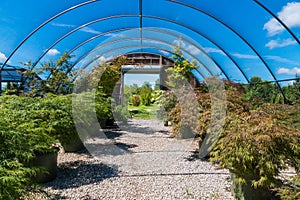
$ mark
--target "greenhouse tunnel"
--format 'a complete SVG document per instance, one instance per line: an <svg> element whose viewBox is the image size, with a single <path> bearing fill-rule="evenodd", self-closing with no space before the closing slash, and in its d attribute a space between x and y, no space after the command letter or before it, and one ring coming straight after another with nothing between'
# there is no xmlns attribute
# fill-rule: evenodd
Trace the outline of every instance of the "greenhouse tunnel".
<svg viewBox="0 0 300 200"><path fill-rule="evenodd" d="M39 68L44 61L57 59L63 52L69 52L72 56L73 68L77 70L84 69L88 70L101 61L108 61L121 55L136 53L150 53L171 58L174 46L179 45L183 55L186 59L197 63L197 69L192 72L199 82L213 76L244 84L248 84L252 76L259 76L263 80L276 84L285 98L284 92L281 87L289 84L297 79L300 72L300 22L297 17L293 17L293 13L299 13L300 3L283 0L275 4L267 0L228 1L158 0L124 0L56 1L45 0L41 2L34 2L36 7L27 7L28 1L21 1L17 3L13 1L6 1L2 3L0 24L2 28L0 32L1 36L0 49L0 83L5 82L6 71L12 66L20 66L21 62L33 61L32 68ZM18 18L14 17L15 13L21 13ZM43 78L49 78L46 74Z"/></svg>
<svg viewBox="0 0 300 200"><path fill-rule="evenodd" d="M1 0L0 5L0 168L0 199L239 199L243 200L264 199L300 199L300 14L300 0L202 0L29 0L25 1Z"/></svg>

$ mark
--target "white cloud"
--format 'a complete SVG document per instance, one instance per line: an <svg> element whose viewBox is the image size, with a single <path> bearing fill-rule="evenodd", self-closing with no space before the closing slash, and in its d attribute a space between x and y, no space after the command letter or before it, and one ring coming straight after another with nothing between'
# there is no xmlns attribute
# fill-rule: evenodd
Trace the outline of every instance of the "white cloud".
<svg viewBox="0 0 300 200"><path fill-rule="evenodd" d="M259 59L258 56L246 54L234 53L232 55L238 58L251 59Z"/></svg>
<svg viewBox="0 0 300 200"><path fill-rule="evenodd" d="M267 55L269 56L265 56L263 57L270 60L274 60L274 61L288 64L295 65L300 65L299 62L297 62L290 60L289 59L278 56Z"/></svg>
<svg viewBox="0 0 300 200"><path fill-rule="evenodd" d="M277 70L277 74L285 74L289 75L300 74L300 68L295 67L291 69L287 68L282 68L284 67L280 68Z"/></svg>
<svg viewBox="0 0 300 200"><path fill-rule="evenodd" d="M6 61L7 57L5 56L6 55L0 52L0 62L4 63Z"/></svg>
<svg viewBox="0 0 300 200"><path fill-rule="evenodd" d="M296 27L300 27L300 2L289 2L291 3L287 3L287 5L283 7L281 11L277 13L278 18L282 20L289 28ZM272 36L280 33L283 32L284 28L275 18L271 18L266 24L265 22L263 29L268 31L268 35Z"/></svg>
<svg viewBox="0 0 300 200"><path fill-rule="evenodd" d="M54 56L60 54L60 52L56 49L50 49L47 53L47 55L52 56Z"/></svg>
<svg viewBox="0 0 300 200"><path fill-rule="evenodd" d="M226 54L221 50L216 48L206 47L202 49L208 53L218 53L224 55Z"/></svg>
<svg viewBox="0 0 300 200"><path fill-rule="evenodd" d="M297 42L296 41L289 38L288 39L282 40L272 40L268 42L265 46L269 48L270 49L281 47L284 47L297 44Z"/></svg>

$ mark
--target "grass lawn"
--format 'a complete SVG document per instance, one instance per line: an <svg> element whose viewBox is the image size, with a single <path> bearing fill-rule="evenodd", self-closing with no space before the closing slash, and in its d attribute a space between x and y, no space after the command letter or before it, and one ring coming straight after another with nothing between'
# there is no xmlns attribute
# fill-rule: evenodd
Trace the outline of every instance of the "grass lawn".
<svg viewBox="0 0 300 200"><path fill-rule="evenodd" d="M157 118L157 110L159 110L160 106L156 104L151 104L150 106L140 105L141 106L136 106L128 105L128 109L130 114L131 114L132 118L137 119L153 119Z"/></svg>

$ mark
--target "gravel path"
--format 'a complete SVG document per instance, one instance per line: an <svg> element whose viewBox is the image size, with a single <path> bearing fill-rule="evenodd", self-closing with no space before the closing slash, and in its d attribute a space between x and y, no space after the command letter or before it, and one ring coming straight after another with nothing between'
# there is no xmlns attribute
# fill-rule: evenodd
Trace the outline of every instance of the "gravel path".
<svg viewBox="0 0 300 200"><path fill-rule="evenodd" d="M197 148L196 142L191 139L187 139L183 140L170 137L170 128L166 127L158 120L131 120L127 126L123 126L119 129L106 130L106 138L101 137L87 142L87 146L91 155L86 152L78 153L60 153L58 162L59 164L59 171L58 176L55 180L44 185L43 190L50 195L52 199L92 200L93 199L122 199L126 200L141 199L149 200L164 199L234 199L230 192L230 178L227 170L221 169L211 163L197 159L194 152Z"/></svg>

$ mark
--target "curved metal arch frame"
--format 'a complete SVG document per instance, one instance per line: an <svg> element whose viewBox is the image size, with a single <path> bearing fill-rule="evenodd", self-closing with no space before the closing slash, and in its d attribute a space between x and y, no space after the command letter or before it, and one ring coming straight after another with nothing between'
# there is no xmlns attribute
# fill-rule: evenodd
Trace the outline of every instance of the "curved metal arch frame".
<svg viewBox="0 0 300 200"><path fill-rule="evenodd" d="M49 47L38 59L34 64L32 67L33 68L37 65L40 60L45 56L48 51L61 41L70 35L78 30L94 23L114 18L131 17L140 17L140 15L132 14L127 14L125 15L121 15L111 16L94 20L80 26L72 30L60 38ZM247 76L244 73L239 66L231 56L222 48L215 42L210 39L202 34L200 34L201 36L205 38L211 42L224 52L231 61L239 68L241 72L247 80L248 80ZM182 25L171 20L165 20L176 24L180 26L182 26ZM220 67L220 70L225 74L226 74L222 67ZM191 29L186 26L183 26L184 27L191 30L195 32L195 31L196 30ZM48 20L47 23L48 23L52 20ZM164 18L160 18L161 20ZM197 33L199 34L199 32L196 32ZM66 13L65 11L64 13Z"/></svg>
<svg viewBox="0 0 300 200"><path fill-rule="evenodd" d="M52 21L57 18L69 12L78 8L92 3L98 2L101 0L91 0L78 4L59 13L48 19L41 24L37 27L24 38L11 53L7 58L0 69L0 73L5 66L18 49L34 34L39 30Z"/></svg>
<svg viewBox="0 0 300 200"><path fill-rule="evenodd" d="M172 23L185 28L196 33L197 34L201 36L213 44L221 50L238 68L245 77L247 77L244 73L244 72L239 65L231 55L223 48L216 42L207 36L200 32L194 29L183 24L181 24L177 22L170 19L167 19L155 16L145 16L145 15L142 17L155 19ZM82 25L72 30L60 38L49 47L39 58L34 64L33 67L34 68L46 53L57 44L64 39L70 35L78 30L94 23L114 18L129 17L139 17L139 15L135 14L130 15L126 14L127 15L121 15L111 16L104 18L97 19Z"/></svg>
<svg viewBox="0 0 300 200"><path fill-rule="evenodd" d="M228 75L216 60L212 57L202 48L192 42L188 41L187 39L183 38L184 41L192 45L197 48L197 49L203 53L218 67L228 80L230 80L229 76ZM97 38L102 36L104 34L99 34L85 41L78 45L69 52L71 54L83 45ZM171 33L167 31L163 31L156 29L143 28L143 30L144 30L163 33L169 35L176 37L177 35ZM89 51L88 51L82 56L73 64L74 66L79 62L86 56L90 53L99 48L100 45L96 47ZM247 77L244 73L240 68L241 67L237 66L239 70L242 74L247 82L249 83L249 79ZM139 30L139 28L125 28L125 30ZM119 30L117 29L115 30L114 30L106 32L107 33L118 32ZM123 29L120 29L120 31L123 31Z"/></svg>
<svg viewBox="0 0 300 200"><path fill-rule="evenodd" d="M69 52L69 54L71 54L79 48L84 45L92 41L93 40L98 38L102 36L108 35L112 33L124 31L135 29L140 29L138 28L119 28L121 29L116 29L101 33L90 38L84 41L72 48Z"/></svg>
<svg viewBox="0 0 300 200"><path fill-rule="evenodd" d="M175 53L165 49L156 47L157 46L145 46L141 47L137 45L133 45L129 46L128 45L126 46L117 48L113 49L112 49L101 54L102 55L97 56L90 61L82 68L80 69L84 69L86 68L94 62L97 61L98 57L99 59L100 57L110 53L117 50L130 49L128 48L144 49L151 48L167 52L171 54L179 56L179 55ZM201 76L203 78L205 77L197 68L196 70ZM128 53L119 54L117 57L118 57L122 55L126 55ZM190 56L196 60L198 59L196 58L194 58L191 54Z"/></svg>
<svg viewBox="0 0 300 200"><path fill-rule="evenodd" d="M159 48L156 46L149 46L151 45L141 47L136 45L126 45L126 46L113 49L107 51L102 53L101 55L95 57L82 68L80 69L84 69L86 68L91 64L96 61L97 61L97 59L116 50L120 50L129 48L133 48L142 49L151 48L165 51L171 54L179 56L180 55L176 54L175 53L163 48ZM193 55L189 54L188 52L183 50L183 52L184 52L192 58L194 59L201 64L201 62L198 58ZM206 65L202 65L208 72L211 76L214 76L214 74L209 71L205 66ZM196 70L202 75L202 74L197 68ZM139 38L136 39L139 40ZM123 55L125 55L124 53Z"/></svg>
<svg viewBox="0 0 300 200"><path fill-rule="evenodd" d="M41 56L39 56L39 57L32 67L33 68L37 65L42 58L49 52L49 50L59 43L61 41L69 36L73 33L79 30L92 24L97 23L101 21L105 21L111 19L121 18L126 17L136 17L139 15L133 14L127 14L123 15L117 15L101 18L91 21L80 26L76 28L75 28L64 35L57 40L45 50Z"/></svg>
<svg viewBox="0 0 300 200"><path fill-rule="evenodd" d="M23 40L22 41L14 50L6 60L5 62L0 69L0 73L7 63L12 56L25 41L29 38L37 31L45 25L54 19L68 12L84 5L85 5L99 1L100 0L91 0L77 5L65 10L58 14L50 18L46 21L43 23L33 31ZM266 10L264 5L262 7L272 15L276 19L286 28L287 28L284 23L273 14L272 14L271 10L270 13L267 8ZM275 81L279 87L282 92L282 89L280 85L279 86L277 78L274 75L272 71L272 70L269 69L269 70ZM291 33L289 34L294 34L288 29L285 30L287 30ZM257 3L257 1L255 0L254 1ZM171 1L173 0L168 0ZM284 96L283 92L282 93ZM144 17L143 15L142 17ZM227 25L226 23L225 25ZM299 44L299 41L298 42Z"/></svg>
<svg viewBox="0 0 300 200"><path fill-rule="evenodd" d="M109 42L105 43L97 47L99 47L99 48L112 44L119 43L125 41L133 41L140 40L140 38L123 38L121 39L116 40ZM159 42L166 45L170 46L171 44L164 41L151 38L147 38L143 37L143 42L144 40L148 41L152 41ZM213 75L213 73L201 60L197 59L198 62L212 75ZM86 55L86 56L79 61L79 62L84 59L84 58L89 55ZM186 54L188 52L184 50L183 50ZM76 63L72 66L76 66L74 65L78 63ZM187 55L191 55L193 54L189 54ZM91 53L93 52L88 52ZM229 80L227 77L226 78Z"/></svg>
<svg viewBox="0 0 300 200"><path fill-rule="evenodd" d="M174 23L178 25L189 29L200 35L201 35L211 41L213 41L213 40L201 32L190 27L184 24L179 23L169 19L163 18L156 16L144 16L142 17L148 18L159 19L157 20L167 21L171 23ZM279 88L286 102L287 100L283 91L277 79L272 71L266 62L262 57L255 49L254 47L249 44L250 46L248 47L252 47L254 52L256 52L257 55L263 63L268 70L275 81L275 82ZM220 49L222 49L219 44L215 43L216 46ZM227 54L225 55L229 56L231 55ZM245 41L247 43L248 43L246 39ZM224 53L226 52L225 50Z"/></svg>
<svg viewBox="0 0 300 200"><path fill-rule="evenodd" d="M230 30L242 40L246 43L248 47L252 49L252 50L258 57L262 62L268 70L278 87L279 87L282 94L285 100L286 100L285 94L284 93L276 77L271 69L267 63L264 59L258 52L243 36L230 26L218 18L214 16L207 12L188 4L174 0L167 0L167 1L175 3L189 8L193 9L206 15L217 21L226 27Z"/></svg>
<svg viewBox="0 0 300 200"><path fill-rule="evenodd" d="M215 60L202 49L202 48L187 40L183 40L186 42L192 45L197 49L206 55L216 66L224 75L228 80L230 80L229 76L227 74ZM99 45L92 49L93 50L88 51L73 63L73 67L74 66L91 53L99 49L104 46L109 45L105 43L100 45ZM156 32L167 34L175 37L178 35L172 34L168 34L168 32L156 30L157 29L142 29L144 30ZM157 40L155 41L159 41L168 45L173 45L171 44L161 40ZM134 28L130 30L139 30L138 28ZM109 44L113 43L115 42L111 42ZM126 38L124 39L129 40L128 38L126 39ZM79 47L82 45L78 45ZM208 67L207 69L210 71ZM103 34L102 32L101 36ZM86 43L84 42L83 42L84 44ZM211 74L213 74L212 71ZM203 65L205 66L204 63ZM76 50L75 48L74 50ZM247 78L246 80L248 80Z"/></svg>
<svg viewBox="0 0 300 200"><path fill-rule="evenodd" d="M286 24L269 9L263 4L257 0L252 0L262 8L276 19L289 33L294 39L294 41L295 39L300 46L300 41L297 37Z"/></svg>
<svg viewBox="0 0 300 200"><path fill-rule="evenodd" d="M140 40L140 38L121 38L123 39L114 40L103 44L98 46L95 48L91 51L88 52L76 61L75 62L70 70L67 72L65 73L69 73L71 69L74 67L91 53L94 52L93 50L98 49L105 46L116 43L125 41L136 40ZM206 70L210 74L213 76L215 74L199 59L195 57L197 56L193 56ZM171 46L173 44L168 43L164 41L151 38L143 38L143 40L156 41L164 44L167 45ZM183 50L186 53L192 57L192 56L192 54L189 54L187 51ZM227 74L224 74L227 79L230 80L226 75ZM48 76L47 79L51 77L49 76Z"/></svg>
<svg viewBox="0 0 300 200"><path fill-rule="evenodd" d="M183 41L188 43L195 47L196 48L204 54L220 69L224 74L227 78L229 81L229 78L227 74L216 60L207 53L204 49L192 42L184 38L182 38ZM143 30L155 32L161 33L175 37L177 37L178 36L170 32L166 31L159 30L157 29L143 28ZM75 61L74 65L84 58L84 56L87 56L87 54L91 53L100 48L101 48L102 45L99 45L94 48L86 53L82 56L76 61ZM85 44L87 43L85 41L76 47L80 47ZM131 30L139 30L139 28L131 28L133 29L128 29ZM71 53L72 52L78 48L75 48L69 52ZM247 80L248 80L246 76L245 78Z"/></svg>

